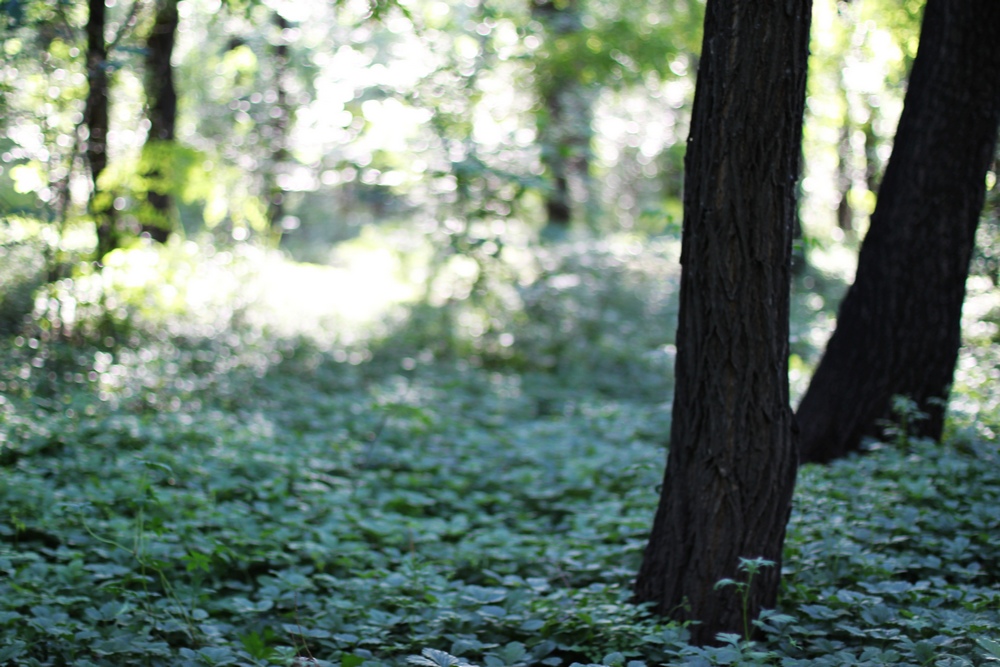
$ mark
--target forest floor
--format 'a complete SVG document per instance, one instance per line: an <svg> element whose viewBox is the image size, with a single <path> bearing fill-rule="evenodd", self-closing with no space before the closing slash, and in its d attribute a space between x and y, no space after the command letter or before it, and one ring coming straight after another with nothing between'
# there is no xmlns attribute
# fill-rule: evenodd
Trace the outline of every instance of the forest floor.
<svg viewBox="0 0 1000 667"><path fill-rule="evenodd" d="M658 619L628 600L657 499L668 437L677 271L676 244L591 243L551 248L538 255L535 273L522 280L487 264L451 267L459 277L419 307L405 290L394 293L392 317L320 317L326 286L347 291L319 267L289 267L298 280L263 280L280 294L308 282L314 294L294 314L310 331L281 330L233 257L159 258L151 281L109 280L119 307L88 322L82 280L52 296L63 305L73 292L78 315L72 330L48 310L37 312L31 329L3 340L0 420L0 665L396 665L513 667L591 665L976 665L1000 659L1000 421L994 378L1000 366L990 289L976 291L945 443L936 445L900 435L857 458L801 469L786 544L780 605L757 622L759 637L725 636L717 648L690 647L685 627ZM793 327L793 379L804 382L843 284L813 268L797 279ZM232 286L241 297L222 302L161 277L170 271Z"/></svg>

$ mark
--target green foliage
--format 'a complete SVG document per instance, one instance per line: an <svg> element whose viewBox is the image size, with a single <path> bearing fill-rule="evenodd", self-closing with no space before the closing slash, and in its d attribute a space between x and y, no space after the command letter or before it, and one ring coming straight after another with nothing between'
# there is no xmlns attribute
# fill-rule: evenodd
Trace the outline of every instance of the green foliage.
<svg viewBox="0 0 1000 667"><path fill-rule="evenodd" d="M901 436L864 457L802 470L783 563L782 605L755 620L761 640L726 635L713 647L689 646L686 627L656 619L628 599L656 502L668 430L668 385L613 379L651 362L644 342L662 334L627 329L628 319L668 312L672 282L662 248L640 251L622 247L567 246L547 249L538 259L542 269L514 292L527 295L517 308L493 311L515 337L510 354L489 348L490 333L466 339L465 347L427 355L427 331L399 332L396 347L374 345L372 359L266 335L236 309L213 321L138 307L156 295L136 287L141 255L107 270L108 292L125 312L111 342L80 313L73 336L52 337L38 320L35 337L5 338L0 393L0 659L13 664L148 665L389 665L515 667L690 665L969 665L997 659L1000 463L995 436L963 432L941 447ZM195 273L220 270L221 257L208 254ZM561 366L541 363L558 343ZM175 257L168 266L181 275L190 265ZM77 277L67 296L87 283Z"/></svg>
<svg viewBox="0 0 1000 667"><path fill-rule="evenodd" d="M24 241L12 241L0 245L0 264L3 268L0 274L0 335L12 335L23 326L25 317L33 311L35 291L44 283L45 277L44 255L38 245Z"/></svg>
<svg viewBox="0 0 1000 667"><path fill-rule="evenodd" d="M817 0L814 7L806 120L803 139L804 163L803 201L801 215L806 234L821 239L831 237L836 240L862 233L875 204L878 185L891 150L892 139L901 109L906 77L916 52L923 3L915 1L871 0L864 2Z"/></svg>
<svg viewBox="0 0 1000 667"><path fill-rule="evenodd" d="M224 164L216 164L209 154L175 142L152 142L144 145L141 154L111 164L102 174L100 182L101 192L95 201L98 206L109 208L117 197L125 213L120 215L123 223L135 232L122 246L136 245L140 225L152 225L174 230L176 225L173 219L158 212L146 199L150 191L170 195L186 213L187 228L194 234L205 230L214 231L221 241L232 239L234 228L243 230L242 238L246 238L253 232L267 238L268 223L263 201L244 188L246 176L241 170Z"/></svg>
<svg viewBox="0 0 1000 667"><path fill-rule="evenodd" d="M476 239L474 230L468 237L455 239L452 258L461 260L458 267L466 278L440 275L447 292L432 291L425 300L416 304L394 333L374 347L377 361L381 349L394 356L401 354L432 359L461 359L476 366L517 370L538 396L540 412L557 411L582 388L614 396L654 402L665 401L670 393L674 350L672 343L676 319L677 241L669 237L643 242L634 237L561 243L539 248L523 248L511 243L501 247L490 237Z"/></svg>
<svg viewBox="0 0 1000 667"><path fill-rule="evenodd" d="M749 642L751 638L751 622L750 599L754 577L762 568L775 567L775 562L758 557L753 559L745 558L740 558L740 563L737 571L745 573L746 577L745 581L738 581L731 579L722 579L715 584L716 589L732 587L736 590L740 597L743 616L743 640Z"/></svg>
<svg viewBox="0 0 1000 667"><path fill-rule="evenodd" d="M671 65L678 56L700 52L703 14L703 3L688 0L668 3L603 3L569 0L549 3L535 2L538 6L549 4L550 19L546 22L541 16L535 32L549 32L535 56L537 60L536 73L542 88L552 85L552 80L570 78L586 85L598 85L613 88L643 83L644 77L652 75L661 79L672 79Z"/></svg>
<svg viewBox="0 0 1000 667"><path fill-rule="evenodd" d="M20 660L86 659L98 664L195 659L186 653L211 650L243 660L305 649L323 659L382 661L450 636L449 648L479 656L520 640L539 658L556 652L596 654L626 648L645 623L622 634L618 628L641 621L641 611L626 604L625 581L641 546L644 506L628 509L624 499L651 487L658 447L645 446L649 460L640 468L634 458L611 488L598 483L606 470L641 446L625 433L641 429L653 409L594 404L579 407L579 427L620 442L620 448L595 451L596 444L542 422L513 419L503 439L490 424L523 410L515 379L446 373L424 382L394 376L367 381L348 365L301 357L290 359L229 410L213 400L198 410L190 399L174 410L119 411L79 394L34 409L31 402L10 402L5 418L7 464L1 490L9 527L3 529L4 631L29 644ZM606 553L602 565L586 555L595 548ZM591 506L582 517L573 508L578 502ZM552 532L566 537L560 544L544 538ZM545 452L537 449L539 438L552 442ZM625 543L631 564L619 563Z"/></svg>
<svg viewBox="0 0 1000 667"><path fill-rule="evenodd" d="M989 528L997 512L990 505L1000 492L995 444L969 443L942 446L916 441L903 450L882 447L876 454L836 464L827 469L808 467L801 473L797 507L790 525L784 572L786 596L782 607L798 619L783 628L779 645L801 660L819 650L826 654L822 661L808 664L968 664L980 661L975 639L989 633L997 623L996 560L1000 544Z"/></svg>
<svg viewBox="0 0 1000 667"><path fill-rule="evenodd" d="M989 277L994 286L1000 285L1000 190L997 186L996 179L996 170L988 171L985 205L977 232L976 245L971 263L970 272L974 275L981 275Z"/></svg>
<svg viewBox="0 0 1000 667"><path fill-rule="evenodd" d="M672 228L679 214L685 116L699 45L701 3L578 3L578 30L559 35L532 19L526 3L339 2L337 18L317 8L283 32L273 26L274 7L252 0L225 0L228 12L207 17L195 2L177 56L182 105L177 146L129 146L141 108L135 41L150 17L120 35L112 58L118 114L102 206L124 205L123 221L162 223L142 207L150 188L175 195L188 230L265 229L264 180L287 189L287 209L350 237L367 206L372 222L412 209L435 247L427 295L382 335L362 340L331 326L326 345L277 337L255 318L247 264L265 261L253 248L219 251L178 240L158 252L139 245L109 255L102 274L74 261L94 238L81 233L70 183L84 172L78 126L85 90L81 3L1 0L4 63L0 66L0 122L3 126L0 207L38 213L47 223L4 221L0 262L0 665L144 665L544 666L977 664L999 661L1000 560L996 312L987 313L960 367L948 444L938 447L909 438L907 405L895 439L862 458L802 471L785 554L782 605L754 621L762 640L727 634L713 647L688 646L686 627L651 617L629 594L654 509L667 440L677 282L676 239L573 240L533 251L523 239L540 214L539 136L546 111L522 93L570 79L591 95L595 164L610 227ZM832 29L815 31L809 164L835 165L845 137L856 145L842 185L860 213L870 204L907 63L914 56L919 2L820 4ZM804 380L843 284L813 266L799 276L793 308L793 374ZM299 141L288 152L273 122L279 109L273 48L288 43L287 105L303 110ZM993 215L983 227L977 270L997 280ZM819 195L830 174L818 170L803 191L828 216L837 202ZM240 298L212 301L200 290L220 281ZM759 561L748 561L746 582L719 582L747 594ZM326 200L292 190L324 185ZM112 13L120 29L130 8L120 2ZM657 104L631 104L647 92Z"/></svg>

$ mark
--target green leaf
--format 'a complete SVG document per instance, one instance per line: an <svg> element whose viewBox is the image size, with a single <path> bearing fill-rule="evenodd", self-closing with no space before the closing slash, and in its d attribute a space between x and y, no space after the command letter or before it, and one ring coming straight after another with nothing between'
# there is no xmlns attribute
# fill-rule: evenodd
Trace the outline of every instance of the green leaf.
<svg viewBox="0 0 1000 667"><path fill-rule="evenodd" d="M246 651L254 658L260 660L266 660L272 656L274 652L269 645L269 635L273 635L273 632L265 631L263 635L255 631L241 637L240 638L241 643Z"/></svg>
<svg viewBox="0 0 1000 667"><path fill-rule="evenodd" d="M5 662L13 660L22 655L27 646L26 642L18 640L12 640L11 643L6 646L0 647L0 662Z"/></svg>
<svg viewBox="0 0 1000 667"><path fill-rule="evenodd" d="M341 667L359 667L365 662L365 658L351 653L344 653L341 657Z"/></svg>
<svg viewBox="0 0 1000 667"><path fill-rule="evenodd" d="M420 656L410 656L406 659L408 663L425 667L449 667L462 664L460 659L446 652L429 648L424 648Z"/></svg>
<svg viewBox="0 0 1000 667"><path fill-rule="evenodd" d="M231 649L227 647L204 647L198 650L198 654L210 665L227 665L237 663L237 658L233 653Z"/></svg>
<svg viewBox="0 0 1000 667"><path fill-rule="evenodd" d="M985 650L989 654L985 657L990 660L1000 661L1000 642L987 638L977 638L976 643L979 647Z"/></svg>
<svg viewBox="0 0 1000 667"><path fill-rule="evenodd" d="M714 588L716 590L730 586L738 586L743 585L742 582L738 582L732 579L726 578L721 579L715 583Z"/></svg>
<svg viewBox="0 0 1000 667"><path fill-rule="evenodd" d="M607 654L602 658L601 663L612 667L620 667L625 664L626 658L621 652L613 652L608 654Z"/></svg>

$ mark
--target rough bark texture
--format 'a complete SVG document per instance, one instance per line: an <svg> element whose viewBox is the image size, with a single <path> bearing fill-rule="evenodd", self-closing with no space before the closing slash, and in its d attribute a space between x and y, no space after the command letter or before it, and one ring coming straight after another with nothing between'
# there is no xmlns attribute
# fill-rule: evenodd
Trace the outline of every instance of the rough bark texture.
<svg viewBox="0 0 1000 667"><path fill-rule="evenodd" d="M84 120L89 135L85 145L85 153L92 183L89 206L97 227L98 243L97 256L98 260L117 246L118 240L113 206L100 195L99 180L107 165L107 138L109 123L109 79L107 63L107 47L104 35L105 23L105 0L88 0L88 20L86 25L88 94L85 105Z"/></svg>
<svg viewBox="0 0 1000 667"><path fill-rule="evenodd" d="M711 643L718 632L744 632L744 610L735 588L714 589L722 578L745 579L738 571L739 559L763 557L776 563L753 579L748 615L775 604L785 528L789 516L797 462L788 395L787 368L790 262L800 150L811 2L710 0L706 9L704 39L686 158L681 294L671 443L661 498L635 588L637 600L655 602L655 611L701 622L691 629L694 643Z"/></svg>
<svg viewBox="0 0 1000 667"><path fill-rule="evenodd" d="M179 18L178 9L178 0L158 0L153 27L147 39L145 88L147 101L147 117L150 123L147 144L150 161L161 162L169 159L169 151L156 151L155 146L168 146L174 141L177 111L177 97L171 62ZM162 181L170 176L164 173L166 165L155 163L147 175L151 183L147 196L153 220L143 225L143 231L159 242L165 242L170 235L172 202L168 184Z"/></svg>
<svg viewBox="0 0 1000 667"><path fill-rule="evenodd" d="M856 280L841 305L836 330L798 410L803 461L825 462L858 449L866 436L880 437L884 420L890 418L892 396L902 394L912 399L930 417L913 425L916 434L937 439L941 436L948 393L960 343L960 320L968 269L985 192L985 176L993 154L1000 117L1000 54L995 40L1000 31L1000 3L995 0L929 0L926 6L918 53L915 59L891 157L860 255Z"/></svg>

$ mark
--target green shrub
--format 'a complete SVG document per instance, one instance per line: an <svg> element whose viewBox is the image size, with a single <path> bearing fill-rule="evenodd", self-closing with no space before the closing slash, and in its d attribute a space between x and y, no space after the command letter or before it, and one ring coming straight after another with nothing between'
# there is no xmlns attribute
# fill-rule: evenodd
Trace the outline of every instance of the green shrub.
<svg viewBox="0 0 1000 667"><path fill-rule="evenodd" d="M39 242L19 241L0 244L0 336L13 336L25 325L25 318L33 311L35 292L46 282L46 264L43 245Z"/></svg>

